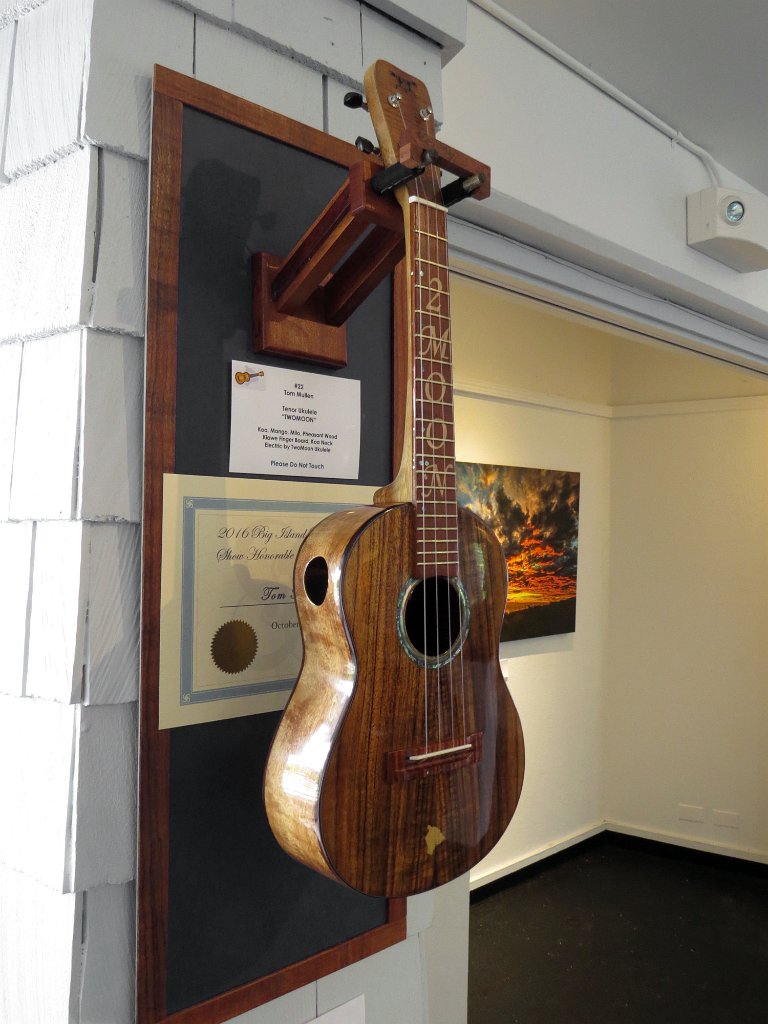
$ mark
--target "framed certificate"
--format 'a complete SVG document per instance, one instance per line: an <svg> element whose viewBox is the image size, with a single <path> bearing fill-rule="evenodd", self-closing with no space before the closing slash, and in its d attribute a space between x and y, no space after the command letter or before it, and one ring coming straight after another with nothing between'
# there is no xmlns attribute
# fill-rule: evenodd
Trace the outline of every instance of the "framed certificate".
<svg viewBox="0 0 768 1024"><path fill-rule="evenodd" d="M293 592L293 566L301 542L315 524L338 509L372 503L373 487L190 476L166 473L163 480L163 531L161 585L159 727L163 729L283 709L301 665L302 645Z"/></svg>

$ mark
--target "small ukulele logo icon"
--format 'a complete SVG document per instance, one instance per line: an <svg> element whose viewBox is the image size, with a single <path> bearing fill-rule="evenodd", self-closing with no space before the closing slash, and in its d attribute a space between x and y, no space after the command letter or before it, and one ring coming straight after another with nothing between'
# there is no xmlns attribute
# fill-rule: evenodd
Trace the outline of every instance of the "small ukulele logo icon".
<svg viewBox="0 0 768 1024"><path fill-rule="evenodd" d="M446 837L438 827L434 825L429 825L424 838L426 845L428 855L432 856L437 846L444 842Z"/></svg>
<svg viewBox="0 0 768 1024"><path fill-rule="evenodd" d="M265 375L263 370L255 373L251 373L246 371L239 371L235 373L235 380L238 385L246 384L253 379L266 376Z"/></svg>

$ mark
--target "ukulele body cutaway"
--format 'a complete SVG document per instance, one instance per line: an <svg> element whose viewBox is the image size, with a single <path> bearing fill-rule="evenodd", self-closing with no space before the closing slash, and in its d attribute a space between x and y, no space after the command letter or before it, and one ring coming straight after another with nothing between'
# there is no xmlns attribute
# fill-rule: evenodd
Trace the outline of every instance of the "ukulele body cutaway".
<svg viewBox="0 0 768 1024"><path fill-rule="evenodd" d="M431 889L467 871L490 851L506 828L517 804L523 779L523 743L519 719L499 667L498 643L506 595L506 568L501 548L491 530L468 510L458 509L460 577L412 576L415 508L408 504L345 510L324 520L308 535L297 556L293 585L305 647L300 675L274 740L265 781L265 799L271 827L285 850L307 865L368 895L395 897Z"/></svg>

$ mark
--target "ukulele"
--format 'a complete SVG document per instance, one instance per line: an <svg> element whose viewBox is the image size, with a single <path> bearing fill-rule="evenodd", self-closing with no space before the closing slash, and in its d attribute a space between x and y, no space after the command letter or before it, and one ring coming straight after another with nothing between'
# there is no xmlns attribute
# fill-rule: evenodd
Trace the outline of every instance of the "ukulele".
<svg viewBox="0 0 768 1024"><path fill-rule="evenodd" d="M265 802L270 825L282 848L305 864L370 896L402 897L434 888L463 874L488 853L505 831L517 804L523 780L523 741L519 718L500 671L498 648L507 590L505 557L491 528L456 502L446 210L437 166L430 164L430 147L437 145L428 93L423 84L381 60L365 73L366 94L382 155L388 168L401 167L404 150L426 154L419 172L394 191L403 213L406 243L409 378L406 390L405 436L401 465L393 483L376 492L373 506L343 510L323 520L305 537L295 563L294 590L305 652L299 677L273 741L265 776Z"/></svg>

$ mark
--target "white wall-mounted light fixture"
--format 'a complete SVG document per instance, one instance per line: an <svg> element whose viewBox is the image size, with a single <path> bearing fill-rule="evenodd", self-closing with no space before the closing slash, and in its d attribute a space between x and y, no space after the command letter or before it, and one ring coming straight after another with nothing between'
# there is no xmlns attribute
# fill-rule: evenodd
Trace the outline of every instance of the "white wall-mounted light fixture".
<svg viewBox="0 0 768 1024"><path fill-rule="evenodd" d="M716 260L742 273L768 269L768 196L715 186L687 196L687 244Z"/></svg>

